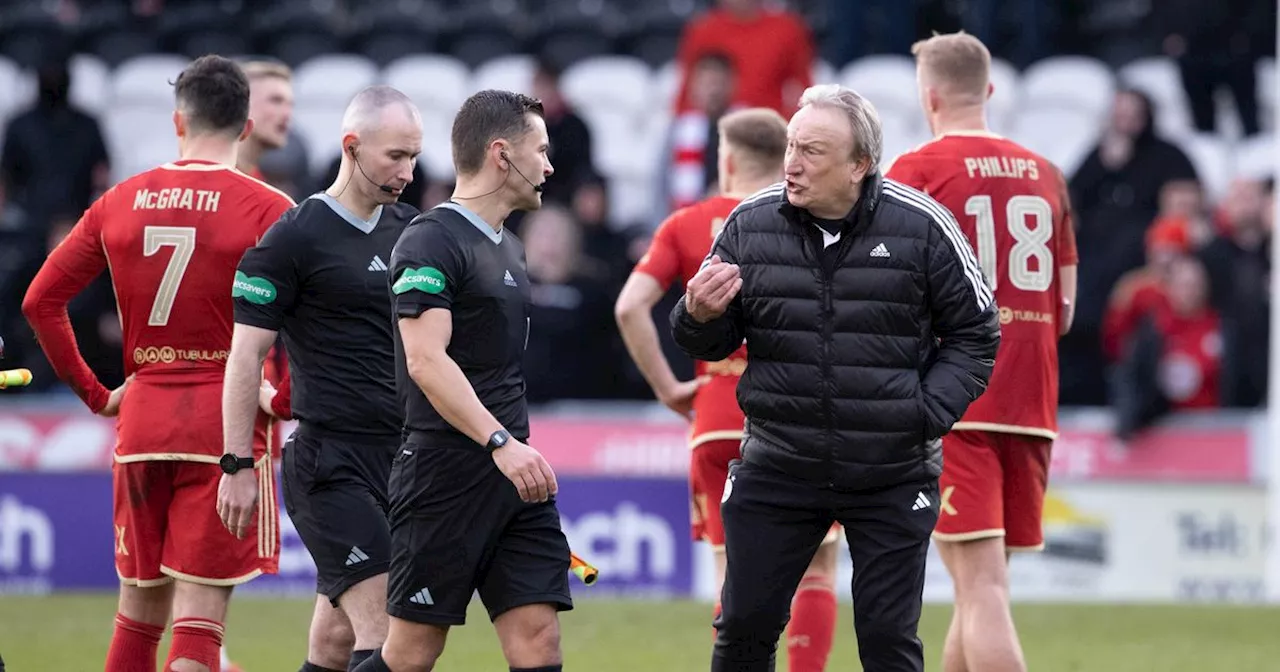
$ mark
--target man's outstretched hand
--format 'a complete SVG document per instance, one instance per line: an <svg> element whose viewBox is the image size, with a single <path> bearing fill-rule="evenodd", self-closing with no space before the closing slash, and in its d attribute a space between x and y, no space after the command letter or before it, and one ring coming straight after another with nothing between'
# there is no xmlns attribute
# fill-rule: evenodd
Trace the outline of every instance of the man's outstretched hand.
<svg viewBox="0 0 1280 672"><path fill-rule="evenodd" d="M738 265L723 262L718 255L713 255L710 260L687 284L685 298L685 308L695 321L704 323L717 318L724 314L728 306L740 291L743 283Z"/></svg>

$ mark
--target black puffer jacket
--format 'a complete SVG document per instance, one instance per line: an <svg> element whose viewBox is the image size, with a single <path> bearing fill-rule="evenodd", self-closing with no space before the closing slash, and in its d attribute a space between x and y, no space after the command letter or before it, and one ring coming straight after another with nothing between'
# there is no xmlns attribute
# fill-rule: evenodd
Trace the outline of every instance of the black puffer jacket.
<svg viewBox="0 0 1280 672"><path fill-rule="evenodd" d="M872 175L836 241L824 250L824 234L806 212L788 204L781 184L746 198L729 217L711 253L740 266L743 288L723 316L703 324L692 320L681 299L671 316L676 342L694 359L723 360L746 339L749 361L736 393L747 418L744 459L772 466L799 478L839 490L861 490L938 477L942 467L940 438L986 388L1000 340L997 310L970 246L950 213L927 196L901 184Z"/></svg>

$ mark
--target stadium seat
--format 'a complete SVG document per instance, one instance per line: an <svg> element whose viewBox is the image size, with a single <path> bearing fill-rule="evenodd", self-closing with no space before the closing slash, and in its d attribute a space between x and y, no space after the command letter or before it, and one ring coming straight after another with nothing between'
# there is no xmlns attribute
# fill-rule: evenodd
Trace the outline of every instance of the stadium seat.
<svg viewBox="0 0 1280 672"><path fill-rule="evenodd" d="M652 152L645 147L649 129L643 115L625 111L598 108L582 115L590 130L593 138L599 139L593 145L592 163L602 175L609 178L653 172L644 165L644 156Z"/></svg>
<svg viewBox="0 0 1280 672"><path fill-rule="evenodd" d="M279 3L253 3L249 22L251 38L256 52L272 55L294 68L309 60L338 50L340 41L321 3L299 2L283 2Z"/></svg>
<svg viewBox="0 0 1280 672"><path fill-rule="evenodd" d="M457 6L447 16L448 30L441 36L447 52L473 69L489 60L524 51L524 36L516 27L521 24L515 14L516 6L512 3L506 4L492 0L474 0Z"/></svg>
<svg viewBox="0 0 1280 672"><path fill-rule="evenodd" d="M1055 56L1036 61L1023 72L1020 82L1023 105L1041 107L1063 106L1079 108L1100 118L1110 109L1114 96L1115 78L1111 70L1102 62L1085 56Z"/></svg>
<svg viewBox="0 0 1280 672"><path fill-rule="evenodd" d="M637 58L656 68L676 57L681 35L696 8L693 2L665 1L656 0L651 2L640 2L624 3L620 5L625 12L625 16L622 33L619 38L624 52Z"/></svg>
<svg viewBox="0 0 1280 672"><path fill-rule="evenodd" d="M205 31L197 31L184 36L177 46L177 52L194 59L209 54L216 54L231 57L238 57L252 52L251 41L241 32Z"/></svg>
<svg viewBox="0 0 1280 672"><path fill-rule="evenodd" d="M86 39L83 43L83 50L98 56L110 67L115 68L132 59L159 52L160 48L158 41L153 34L140 29L130 28L126 29L105 31Z"/></svg>
<svg viewBox="0 0 1280 672"><path fill-rule="evenodd" d="M32 1L9 6L0 11L0 52L22 67L34 67L47 57L68 53L73 45L71 36L58 21L46 4Z"/></svg>
<svg viewBox="0 0 1280 672"><path fill-rule="evenodd" d="M885 106L906 109L919 106L914 62L910 57L894 55L874 55L858 59L846 66L839 74L839 82L852 89L872 102L878 109Z"/></svg>
<svg viewBox="0 0 1280 672"><path fill-rule="evenodd" d="M881 169L887 168L892 160L903 153L910 151L929 140L929 133L923 129L923 123L915 123L914 118L903 111L895 109L890 109L888 114L881 111L881 117L883 138L882 142ZM918 117L920 112L912 110Z"/></svg>
<svg viewBox="0 0 1280 672"><path fill-rule="evenodd" d="M1257 77L1257 92L1261 118L1260 123L1263 129L1272 132L1276 131L1277 97L1277 85L1276 58L1268 57L1259 60L1256 67Z"/></svg>
<svg viewBox="0 0 1280 672"><path fill-rule="evenodd" d="M361 56L345 54L328 54L313 58L299 66L294 73L294 91L298 108L312 104L335 105L342 109L360 90L377 82L379 77L378 69L373 63Z"/></svg>
<svg viewBox="0 0 1280 672"><path fill-rule="evenodd" d="M621 29L621 16L612 5L597 1L580 3L552 3L538 10L527 14L532 30L528 42L528 51L548 59L564 68L584 59L614 54L616 39Z"/></svg>
<svg viewBox="0 0 1280 672"><path fill-rule="evenodd" d="M0 56L0 88L5 94L0 96L0 120L6 119L32 102L34 94L34 80L29 72L25 72L15 63L6 57Z"/></svg>
<svg viewBox="0 0 1280 672"><path fill-rule="evenodd" d="M999 134L1012 128L1017 111L1022 103L1021 79L1018 71L1010 62L993 57L991 64L990 80L994 87L994 92L988 103L988 126Z"/></svg>
<svg viewBox="0 0 1280 672"><path fill-rule="evenodd" d="M347 100L339 103L316 101L308 104L295 106L292 118L292 126L306 141L307 153L311 174L321 174L335 158L340 155L342 118Z"/></svg>
<svg viewBox="0 0 1280 672"><path fill-rule="evenodd" d="M1277 138L1273 133L1266 133L1241 141L1237 146L1234 159L1235 163L1233 174L1241 177L1262 178L1276 176L1277 167L1276 165L1277 155L1280 151Z"/></svg>
<svg viewBox="0 0 1280 672"><path fill-rule="evenodd" d="M657 223L653 221L656 212L653 196L655 185L651 177L625 176L608 179L609 220L612 228L619 230L637 224L653 226Z"/></svg>
<svg viewBox="0 0 1280 672"><path fill-rule="evenodd" d="M838 72L829 62L822 59L816 59L812 71L813 84L820 84L839 83Z"/></svg>
<svg viewBox="0 0 1280 672"><path fill-rule="evenodd" d="M473 70L472 86L474 91L490 89L501 89L529 94L532 88L532 79L535 67L535 58L524 54L508 54L488 60Z"/></svg>
<svg viewBox="0 0 1280 672"><path fill-rule="evenodd" d="M178 156L178 145L173 133L173 109L172 100L166 104L139 101L123 103L117 102L107 109L101 120L102 129L111 161L113 183L119 181L168 161L176 160Z"/></svg>
<svg viewBox="0 0 1280 672"><path fill-rule="evenodd" d="M452 116L471 92L471 74L462 63L448 56L436 54L416 54L397 59L386 66L382 72L382 81L409 96L425 115L430 110L440 111Z"/></svg>
<svg viewBox="0 0 1280 672"><path fill-rule="evenodd" d="M1120 86L1144 91L1152 100L1154 105L1157 130L1172 139L1181 137L1192 131L1193 125L1187 99L1176 64L1172 59L1163 57L1149 57L1135 60L1121 67L1118 74L1118 82Z"/></svg>
<svg viewBox="0 0 1280 672"><path fill-rule="evenodd" d="M652 72L645 62L630 56L603 56L582 61L566 69L561 76L560 85L564 96L576 107L585 112L597 110L614 110L642 114L652 105L654 98L652 91Z"/></svg>
<svg viewBox="0 0 1280 672"><path fill-rule="evenodd" d="M1069 176L1093 147L1102 128L1097 118L1091 113L1079 108L1055 106L1030 107L1019 113L1013 132L1009 134L1010 138L1046 158Z"/></svg>
<svg viewBox="0 0 1280 672"><path fill-rule="evenodd" d="M679 92L681 73L679 65L676 61L667 61L652 73L652 90L656 101L665 109L671 109Z"/></svg>
<svg viewBox="0 0 1280 672"><path fill-rule="evenodd" d="M211 52L200 52L201 42L216 43L219 35L234 35L243 43L248 43L248 38L241 26L236 13L226 11L217 0L190 0L186 2L168 5L157 15L154 30L160 40L161 48L174 53L184 53L194 58L207 53L242 53L249 50L245 45L230 50L216 49ZM187 48L194 47L194 53Z"/></svg>
<svg viewBox="0 0 1280 672"><path fill-rule="evenodd" d="M454 178L454 172L451 142L451 131L454 113L437 110L424 110L422 114L423 126L423 148L419 161L429 178L433 180L448 181Z"/></svg>
<svg viewBox="0 0 1280 672"><path fill-rule="evenodd" d="M354 22L349 39L350 51L364 56L377 65L384 66L402 57L414 54L431 53L437 49L440 27L441 5L423 0L407 0L407 2L385 3L370 3L352 17Z"/></svg>
<svg viewBox="0 0 1280 672"><path fill-rule="evenodd" d="M167 107L171 112L173 104L173 90L172 83L190 61L186 57L170 54L152 54L136 57L119 65L113 73L112 86L112 106L147 105L157 105Z"/></svg>
<svg viewBox="0 0 1280 672"><path fill-rule="evenodd" d="M100 114L107 107L111 100L111 73L106 63L96 56L85 54L75 54L70 61L69 68L71 84L69 97L72 103L86 112L95 115ZM0 90L8 90L3 83L0 83Z"/></svg>
<svg viewBox="0 0 1280 672"><path fill-rule="evenodd" d="M1194 166L1207 196L1210 202L1215 202L1225 194L1233 175L1230 144L1217 134L1189 133L1176 142L1184 151Z"/></svg>

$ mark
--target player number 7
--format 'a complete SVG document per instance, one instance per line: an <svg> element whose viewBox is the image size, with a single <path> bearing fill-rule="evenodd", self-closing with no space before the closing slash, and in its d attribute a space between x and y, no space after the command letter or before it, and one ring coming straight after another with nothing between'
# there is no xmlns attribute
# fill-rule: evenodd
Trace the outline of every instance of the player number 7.
<svg viewBox="0 0 1280 672"><path fill-rule="evenodd" d="M171 246L175 248L158 287L148 321L148 326L163 326L167 325L178 290L195 248L196 229L191 227L146 226L144 230L144 255L149 257L159 252L162 247Z"/></svg>

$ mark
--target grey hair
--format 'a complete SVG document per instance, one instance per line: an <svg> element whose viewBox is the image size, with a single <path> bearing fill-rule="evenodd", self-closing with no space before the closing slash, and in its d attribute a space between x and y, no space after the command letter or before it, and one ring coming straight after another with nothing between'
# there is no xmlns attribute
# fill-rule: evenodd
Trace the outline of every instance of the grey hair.
<svg viewBox="0 0 1280 672"><path fill-rule="evenodd" d="M397 105L403 106L411 118L421 126L421 116L416 106L406 94L392 87L384 85L376 85L365 88L356 94L346 108L342 121L342 132L347 133L352 132L359 133L369 131L381 125L383 112L388 108Z"/></svg>
<svg viewBox="0 0 1280 672"><path fill-rule="evenodd" d="M883 136L881 120L877 111L870 101L851 89L835 84L823 84L809 87L803 93L799 102L800 107L810 106L836 109L844 113L850 124L854 141L853 159L867 158L870 162L870 172L877 170L881 161L883 149Z"/></svg>

